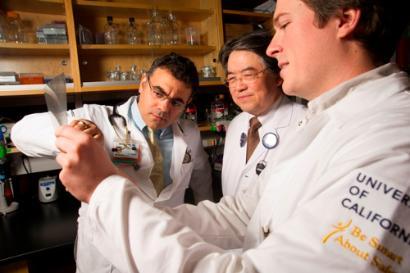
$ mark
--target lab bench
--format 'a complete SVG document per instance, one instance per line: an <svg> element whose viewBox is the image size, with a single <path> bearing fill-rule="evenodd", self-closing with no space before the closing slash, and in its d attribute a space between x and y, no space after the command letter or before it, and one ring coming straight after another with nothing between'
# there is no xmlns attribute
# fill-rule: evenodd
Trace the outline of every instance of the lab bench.
<svg viewBox="0 0 410 273"><path fill-rule="evenodd" d="M27 272L32 273L48 271L40 267L49 268L48 264L63 268L70 264L68 271L49 271L52 272L75 272L75 269L73 256L75 237L76 239L78 210L80 203L66 192L60 192L60 196L56 201L49 203L42 203L34 199L21 203L18 210L4 216L0 214L0 272Z"/></svg>

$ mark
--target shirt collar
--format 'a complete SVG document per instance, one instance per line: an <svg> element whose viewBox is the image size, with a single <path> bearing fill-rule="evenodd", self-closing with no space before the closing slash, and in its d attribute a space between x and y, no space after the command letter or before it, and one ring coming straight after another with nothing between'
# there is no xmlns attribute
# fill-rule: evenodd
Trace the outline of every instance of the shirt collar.
<svg viewBox="0 0 410 273"><path fill-rule="evenodd" d="M263 124L261 125L266 124L264 123L268 121L267 120L271 119L281 104L285 96L284 95L280 95L276 101L274 102L269 111L262 115L257 116L258 120ZM248 120L250 120L250 119L255 116L247 112L245 112L248 116Z"/></svg>
<svg viewBox="0 0 410 273"><path fill-rule="evenodd" d="M137 104L137 99L134 99L130 108L129 114L129 118L133 121L136 126L140 131L145 132L147 126L143 120L140 112L138 102ZM172 135L172 126L168 126L168 127L156 130L157 137L161 139L162 138L169 137L169 135Z"/></svg>

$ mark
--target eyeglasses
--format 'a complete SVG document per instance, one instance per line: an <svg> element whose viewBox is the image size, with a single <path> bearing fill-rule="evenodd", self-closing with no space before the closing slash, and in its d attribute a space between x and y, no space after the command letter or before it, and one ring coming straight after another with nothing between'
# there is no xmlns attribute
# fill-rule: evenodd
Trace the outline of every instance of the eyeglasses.
<svg viewBox="0 0 410 273"><path fill-rule="evenodd" d="M161 89L160 87L155 87L153 88L150 82L149 76L148 78L147 76L147 81L150 88L152 92L153 97L158 100L163 101L167 100L170 101L172 107L176 108L174 109L182 110L185 108L186 104L186 103L181 100L183 99L176 98L172 98L162 90Z"/></svg>
<svg viewBox="0 0 410 273"><path fill-rule="evenodd" d="M239 76L232 74L228 75L228 76L225 80L225 85L229 87L233 87L240 79L243 83L251 83L257 79L258 75L262 73L268 69L268 67L265 68L259 71L251 70L247 70L239 73Z"/></svg>

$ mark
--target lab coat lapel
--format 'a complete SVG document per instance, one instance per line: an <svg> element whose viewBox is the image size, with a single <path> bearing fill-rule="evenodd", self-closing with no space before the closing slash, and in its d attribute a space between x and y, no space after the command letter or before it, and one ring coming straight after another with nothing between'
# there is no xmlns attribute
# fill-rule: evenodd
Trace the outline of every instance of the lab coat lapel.
<svg viewBox="0 0 410 273"><path fill-rule="evenodd" d="M179 181L178 177L183 177L180 172L183 169L182 166L185 154L187 150L187 145L185 140L185 136L182 130L182 129L178 123L174 123L173 126L173 133L174 141L172 151L172 158L170 175L172 180L173 180L173 185L175 182L177 185Z"/></svg>

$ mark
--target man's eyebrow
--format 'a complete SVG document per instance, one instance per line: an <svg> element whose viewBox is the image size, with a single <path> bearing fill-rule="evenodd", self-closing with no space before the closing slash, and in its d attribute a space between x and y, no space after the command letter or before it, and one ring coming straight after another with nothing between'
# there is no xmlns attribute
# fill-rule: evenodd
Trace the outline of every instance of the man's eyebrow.
<svg viewBox="0 0 410 273"><path fill-rule="evenodd" d="M273 26L276 26L280 23L278 22L281 17L286 15L288 13L282 12L274 16L273 21Z"/></svg>
<svg viewBox="0 0 410 273"><path fill-rule="evenodd" d="M153 85L152 87L156 89L156 91L162 93L170 99L184 103L185 103L183 99L179 97L169 97L169 94L165 92L165 90L160 86Z"/></svg>
<svg viewBox="0 0 410 273"><path fill-rule="evenodd" d="M251 71L258 70L254 67L250 66L248 67L247 67L243 69L240 71L238 72L241 73L248 71ZM235 74L234 72L230 71L229 72L228 70L227 75L234 74Z"/></svg>

